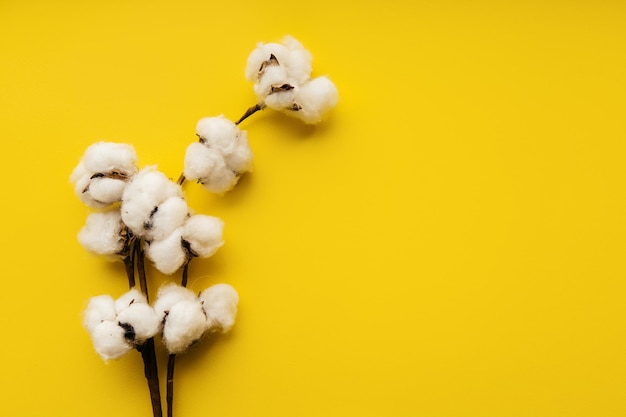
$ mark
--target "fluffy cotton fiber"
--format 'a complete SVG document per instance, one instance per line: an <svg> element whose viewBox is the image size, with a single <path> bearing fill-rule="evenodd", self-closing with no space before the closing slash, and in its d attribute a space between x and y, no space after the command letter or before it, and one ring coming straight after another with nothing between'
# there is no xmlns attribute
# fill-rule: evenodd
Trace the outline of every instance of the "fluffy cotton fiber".
<svg viewBox="0 0 626 417"><path fill-rule="evenodd" d="M119 210L111 210L113 211L93 213L87 217L86 224L78 233L78 241L85 249L93 253L101 255L113 255L117 254L123 249L124 243L124 239L122 236L122 231L124 227Z"/></svg>
<svg viewBox="0 0 626 417"><path fill-rule="evenodd" d="M130 145L108 142L99 142L87 148L83 157L70 176L70 180L74 185L75 192L81 201L90 207L99 208L104 208L120 200L128 179L138 170L135 165L136 159L135 149Z"/></svg>
<svg viewBox="0 0 626 417"><path fill-rule="evenodd" d="M198 214L190 217L185 224L182 233L182 238L189 243L189 246L194 255L204 258L212 256L223 244L222 236L224 223L221 219L210 216Z"/></svg>
<svg viewBox="0 0 626 417"><path fill-rule="evenodd" d="M148 339L152 337L159 331L160 323L159 318L152 308L147 304L146 299L138 290L132 289L114 301L109 295L93 297L90 301L84 314L83 323L90 334L96 351L104 360L114 359L120 357L134 347L143 343Z"/></svg>
<svg viewBox="0 0 626 417"><path fill-rule="evenodd" d="M183 198L183 194L180 186L172 182L162 173L158 171L153 167L149 167L142 170L134 176L132 180L126 187L122 196L122 205L121 207L122 219L127 226L132 230L135 235L142 237L148 232L155 233L151 230L153 226L152 218L158 211L158 206L170 198L175 197Z"/></svg>
<svg viewBox="0 0 626 417"><path fill-rule="evenodd" d="M259 44L255 50L249 55L246 67L246 77L249 81L254 82L254 90L261 104L299 119L310 124L318 123L329 110L336 106L338 97L337 90L333 83L326 77L311 78L311 54L305 50L299 42L292 37L288 36L279 44L275 43Z"/></svg>
<svg viewBox="0 0 626 417"><path fill-rule="evenodd" d="M183 227L179 227L173 231L170 235L163 239L150 242L145 246L145 251L146 255L153 263L156 268L163 273L168 275L177 271L185 262L187 258L187 254L182 244L182 237Z"/></svg>
<svg viewBox="0 0 626 417"><path fill-rule="evenodd" d="M237 311L237 307L239 299L237 292L233 287L227 284L218 284L208 288L201 293L199 297L203 302L203 306L210 328L214 330L220 330L225 333L229 331L234 324Z"/></svg>
<svg viewBox="0 0 626 417"><path fill-rule="evenodd" d="M203 118L198 123L196 129L200 142L191 144L187 149L185 157L184 176L190 180L197 180L210 192L220 193L230 190L236 183L241 174L250 171L252 163L252 153L248 141L246 131L241 131L236 124L221 115L220 116Z"/></svg>

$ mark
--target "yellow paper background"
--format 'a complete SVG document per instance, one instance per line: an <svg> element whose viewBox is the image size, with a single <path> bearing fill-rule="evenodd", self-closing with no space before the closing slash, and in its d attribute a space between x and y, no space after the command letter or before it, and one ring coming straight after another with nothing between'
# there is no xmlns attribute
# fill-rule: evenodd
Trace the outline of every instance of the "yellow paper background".
<svg viewBox="0 0 626 417"><path fill-rule="evenodd" d="M89 296L107 293L117 296L127 289L122 267L84 253L75 238L89 211L75 197L67 177L87 146L98 139L134 143L142 166L155 164L173 179L179 175L186 146L193 140L198 118L222 113L234 120L256 100L243 75L245 60L256 43L294 34L314 55L314 75L329 74L340 91L340 102L327 121L314 129L266 110L244 122L255 154L255 171L224 197L211 196L195 184L185 184L190 207L225 220L225 245L213 259L192 262L189 286L198 291L220 281L236 286L241 297L239 318L231 334L198 344L176 363L176 416L378 416L479 417L626 416L625 208L626 4L616 1L528 2L392 1L378 2L206 1L0 1L0 121L2 189L2 249L0 414L8 416L150 416L150 405L137 352L103 365L81 324L81 312ZM169 278L150 272L152 291ZM165 352L158 350L163 384Z"/></svg>

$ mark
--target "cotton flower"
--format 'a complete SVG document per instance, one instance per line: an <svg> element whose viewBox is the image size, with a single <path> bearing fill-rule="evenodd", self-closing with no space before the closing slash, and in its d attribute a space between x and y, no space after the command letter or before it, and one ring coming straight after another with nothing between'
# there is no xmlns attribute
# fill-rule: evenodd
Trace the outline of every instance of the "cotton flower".
<svg viewBox="0 0 626 417"><path fill-rule="evenodd" d="M206 258L212 256L223 244L222 234L223 230L223 221L215 217L199 214L188 217L181 227L176 228L167 236L162 239L154 240L146 244L145 249L146 256L150 259L158 270L165 274L171 274L175 272L181 267L192 257Z"/></svg>
<svg viewBox="0 0 626 417"><path fill-rule="evenodd" d="M146 297L134 288L126 293L116 300L107 295L99 296L91 298L84 314L83 324L89 332L96 351L104 360L115 359L123 355L133 348L142 344L148 339L152 337L159 331L160 323L159 318L152 307L147 304Z"/></svg>
<svg viewBox="0 0 626 417"><path fill-rule="evenodd" d="M247 132L240 130L235 123L220 115L221 116L203 118L197 123L196 132L199 138L199 142L193 143L187 148L183 175L190 180L197 180L210 192L220 193L230 190L237 182L241 174L250 171L252 163L252 154L247 137Z"/></svg>
<svg viewBox="0 0 626 417"><path fill-rule="evenodd" d="M155 310L163 319L162 339L169 353L175 354L184 351L193 343L201 338L208 326L207 319L202 306L202 302L189 290L185 288L171 284L160 288L155 306Z"/></svg>
<svg viewBox="0 0 626 417"><path fill-rule="evenodd" d="M325 114L337 104L338 96L337 90L331 80L324 76L311 79L311 54L296 40L290 36L286 36L281 43L260 43L257 47L248 57L245 74L248 81L254 82L254 91L262 106L266 106L311 124L320 122Z"/></svg>
<svg viewBox="0 0 626 417"><path fill-rule="evenodd" d="M209 328L213 330L219 330L224 333L228 332L234 324L237 311L237 306L239 299L236 290L231 286L227 284L216 284L203 291L199 297L203 304L203 308L206 314Z"/></svg>
<svg viewBox="0 0 626 417"><path fill-rule="evenodd" d="M224 222L220 219L215 217L198 214L190 217L186 222L182 231L182 239L188 243L190 249L194 255L203 258L212 256L223 244L222 236Z"/></svg>
<svg viewBox="0 0 626 417"><path fill-rule="evenodd" d="M124 244L124 238L123 233L124 227L119 210L110 210L112 211L92 213L87 217L86 224L78 233L78 241L88 251L96 254L109 256L118 254L123 250Z"/></svg>
<svg viewBox="0 0 626 417"><path fill-rule="evenodd" d="M238 299L236 291L230 286L226 284L217 284L204 291L198 296L188 289L174 284L169 284L160 288L154 307L155 312L162 320L163 325L162 332L162 339L169 353L176 354L185 351L189 346L202 337L206 331L221 331L225 333L233 327Z"/></svg>
<svg viewBox="0 0 626 417"><path fill-rule="evenodd" d="M153 263L158 270L165 274L172 274L178 270L188 259L188 254L183 245L182 235L183 227L179 227L164 239L152 241L145 245L145 254Z"/></svg>
<svg viewBox="0 0 626 417"><path fill-rule="evenodd" d="M132 145L108 142L98 142L88 147L83 157L70 176L70 180L74 185L74 190L77 195L86 205L96 208L104 208L120 200L124 189L130 177L137 171L135 150Z"/></svg>
<svg viewBox="0 0 626 417"><path fill-rule="evenodd" d="M158 213L160 205L172 198L184 198L183 193L180 186L171 181L162 173L158 171L153 167L149 167L142 170L134 176L125 189L122 196L121 215L124 222L134 234L140 237L153 238L155 234L161 233L160 226L172 230L181 226L186 214L181 212L179 199L176 203L172 202L172 211L165 217Z"/></svg>

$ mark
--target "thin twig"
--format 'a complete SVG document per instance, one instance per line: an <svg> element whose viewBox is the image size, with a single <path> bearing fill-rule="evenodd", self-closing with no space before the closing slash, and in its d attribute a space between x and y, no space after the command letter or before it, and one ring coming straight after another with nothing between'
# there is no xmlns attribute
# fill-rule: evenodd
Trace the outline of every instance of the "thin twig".
<svg viewBox="0 0 626 417"><path fill-rule="evenodd" d="M262 110L266 107L265 103L259 103L247 109L243 116L234 124L238 125L246 119L258 111Z"/></svg>
<svg viewBox="0 0 626 417"><path fill-rule="evenodd" d="M185 181L186 179L184 173L181 173L177 181L178 186L179 185L182 185Z"/></svg>
<svg viewBox="0 0 626 417"><path fill-rule="evenodd" d="M146 276L145 267L145 261L144 252L141 246L141 239L136 239L135 246L134 255L136 259L137 271L139 278L140 287L142 292L146 297L148 304L149 302L149 296L148 292Z"/></svg>
<svg viewBox="0 0 626 417"><path fill-rule="evenodd" d="M144 373L148 383L153 413L153 417L162 417L161 397L160 393L158 373L155 350L154 339L150 337L144 344L137 346L137 350L141 353L144 364Z"/></svg>
<svg viewBox="0 0 626 417"><path fill-rule="evenodd" d="M129 288L131 288L135 287L134 267L132 255L128 253L123 259L124 264L126 272L128 278Z"/></svg>
<svg viewBox="0 0 626 417"><path fill-rule="evenodd" d="M175 362L176 354L171 354L168 356L167 379L167 386L166 384L167 391L166 395L167 407L167 417L173 417L173 411L174 389L174 374Z"/></svg>

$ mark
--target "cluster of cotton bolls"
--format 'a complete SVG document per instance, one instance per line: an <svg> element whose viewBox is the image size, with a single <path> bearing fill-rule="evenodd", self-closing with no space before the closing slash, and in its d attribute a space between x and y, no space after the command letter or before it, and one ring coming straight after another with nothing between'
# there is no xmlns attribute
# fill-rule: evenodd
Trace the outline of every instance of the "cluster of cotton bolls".
<svg viewBox="0 0 626 417"><path fill-rule="evenodd" d="M208 257L213 255L223 243L222 238L223 222L215 217L191 213L180 186L151 166L138 172L135 165L136 155L132 145L104 142L100 142L89 147L70 177L75 186L75 192L87 205L98 208L109 208L108 211L91 213L78 235L79 243L89 251L100 255L113 256L126 253L129 235L143 239L146 254L158 270L167 274L173 273L192 257ZM232 165L241 166L237 155L230 158Z"/></svg>
<svg viewBox="0 0 626 417"><path fill-rule="evenodd" d="M121 219L134 235L144 239L146 255L158 270L166 274L171 274L178 270L191 256L208 257L214 254L222 245L223 222L215 217L198 214L192 214L185 200L181 187L170 180L162 173L149 166L136 174L128 184L122 196Z"/></svg>
<svg viewBox="0 0 626 417"><path fill-rule="evenodd" d="M92 297L85 311L83 323L89 332L96 351L104 360L117 359L132 349L141 345L150 338L161 332L163 341L168 351L173 354L181 353L206 333L220 331L224 333L230 330L234 323L237 310L238 294L232 287L226 284L218 284L208 288L197 296L188 289L174 284L170 284L161 288L153 308L148 304L145 296L135 289L129 291L116 300L107 295Z"/></svg>
<svg viewBox="0 0 626 417"><path fill-rule="evenodd" d="M197 296L187 288L173 284L160 287L154 308L163 323L162 334L163 341L169 353L174 354L181 353L206 333L220 331L225 333L232 328L237 311L238 295L234 288L226 284L218 284L210 287L202 292Z"/></svg>
<svg viewBox="0 0 626 417"><path fill-rule="evenodd" d="M259 43L257 47L248 57L245 74L248 81L254 82L254 90L261 104L298 118L307 123L312 124L320 122L325 113L336 105L338 100L338 95L336 87L328 77L322 76L311 78L312 64L312 56L296 39L290 36L286 36L281 43Z"/></svg>
<svg viewBox="0 0 626 417"><path fill-rule="evenodd" d="M241 174L250 171L252 163L252 154L247 137L247 132L240 130L235 123L220 115L221 116L203 118L197 124L196 131L199 141L188 146L185 157L183 175L190 180L198 180L204 188L211 192L222 193L231 189L237 182Z"/></svg>
<svg viewBox="0 0 626 417"><path fill-rule="evenodd" d="M70 179L74 186L75 192L81 200L87 205L94 208L103 208L120 201L127 182L137 171L135 150L131 145L107 142L98 142L88 147L83 157L72 173Z"/></svg>
<svg viewBox="0 0 626 417"><path fill-rule="evenodd" d="M96 352L105 360L118 358L144 342L158 333L161 325L159 318L152 307L148 304L145 296L135 289L132 289L116 300L107 295L92 297L85 312L83 322L91 336Z"/></svg>

